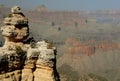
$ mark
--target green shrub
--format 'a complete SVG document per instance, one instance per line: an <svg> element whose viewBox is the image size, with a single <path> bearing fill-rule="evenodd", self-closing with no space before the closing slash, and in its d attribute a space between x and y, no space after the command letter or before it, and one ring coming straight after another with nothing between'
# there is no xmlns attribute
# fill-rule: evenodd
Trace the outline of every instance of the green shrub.
<svg viewBox="0 0 120 81"><path fill-rule="evenodd" d="M13 15L12 14L8 14L8 17L12 17Z"/></svg>

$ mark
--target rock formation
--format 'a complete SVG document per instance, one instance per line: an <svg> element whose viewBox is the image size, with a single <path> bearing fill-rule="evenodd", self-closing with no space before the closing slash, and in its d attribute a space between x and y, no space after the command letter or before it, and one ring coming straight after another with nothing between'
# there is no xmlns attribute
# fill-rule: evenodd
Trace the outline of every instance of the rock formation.
<svg viewBox="0 0 120 81"><path fill-rule="evenodd" d="M2 35L4 37L5 41L4 45L0 49L0 81L60 81L59 78L59 76L56 69L56 48L52 46L52 44L45 41L36 42L32 42L30 43L26 41L26 43L23 41L26 40L32 41L32 39L28 39L29 33L29 31L28 20L22 12L20 8L21 7L16 6L11 9L11 14L7 15L9 16L4 19L4 25L5 26L1 27Z"/></svg>

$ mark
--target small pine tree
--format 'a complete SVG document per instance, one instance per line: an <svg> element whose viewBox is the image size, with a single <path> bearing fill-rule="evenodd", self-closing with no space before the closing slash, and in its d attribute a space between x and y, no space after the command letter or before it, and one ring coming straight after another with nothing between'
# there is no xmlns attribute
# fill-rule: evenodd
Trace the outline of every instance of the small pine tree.
<svg viewBox="0 0 120 81"><path fill-rule="evenodd" d="M51 26L55 26L55 22L53 22L52 21Z"/></svg>

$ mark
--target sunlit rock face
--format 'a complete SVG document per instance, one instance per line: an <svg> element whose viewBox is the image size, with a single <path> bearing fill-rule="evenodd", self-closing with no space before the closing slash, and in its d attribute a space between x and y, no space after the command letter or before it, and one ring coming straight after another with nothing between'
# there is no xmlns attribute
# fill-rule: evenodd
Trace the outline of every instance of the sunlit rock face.
<svg viewBox="0 0 120 81"><path fill-rule="evenodd" d="M28 39L29 33L28 19L25 16L22 12L20 8L21 7L15 6L11 9L11 14L8 15L4 20L4 25L5 26L1 27L2 35L4 37L5 41L4 45L0 49L0 81L60 81L59 78L59 76L56 69L56 49L52 44L45 41L34 42L30 42L30 43L26 41L26 43L23 41ZM28 40L31 41L33 41L33 39Z"/></svg>
<svg viewBox="0 0 120 81"><path fill-rule="evenodd" d="M8 40L9 43L9 41L16 42L21 42L28 37L26 36L29 36L29 33L28 20L24 15L18 6L16 6L11 9L11 13L9 14L7 14L9 15L5 18L3 24L4 22L4 25L1 29L3 37L7 40Z"/></svg>

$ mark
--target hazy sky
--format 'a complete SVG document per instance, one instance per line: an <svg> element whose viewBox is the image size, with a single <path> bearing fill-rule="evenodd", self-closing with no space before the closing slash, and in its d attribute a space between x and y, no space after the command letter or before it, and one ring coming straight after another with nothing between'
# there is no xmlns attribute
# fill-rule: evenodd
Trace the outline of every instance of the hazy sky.
<svg viewBox="0 0 120 81"><path fill-rule="evenodd" d="M46 5L49 9L56 10L105 10L110 9L108 10L113 9L120 9L120 0L0 0L0 4L4 4L11 7L11 6L18 5L21 7L26 9L27 8L32 8L38 6L42 4Z"/></svg>

